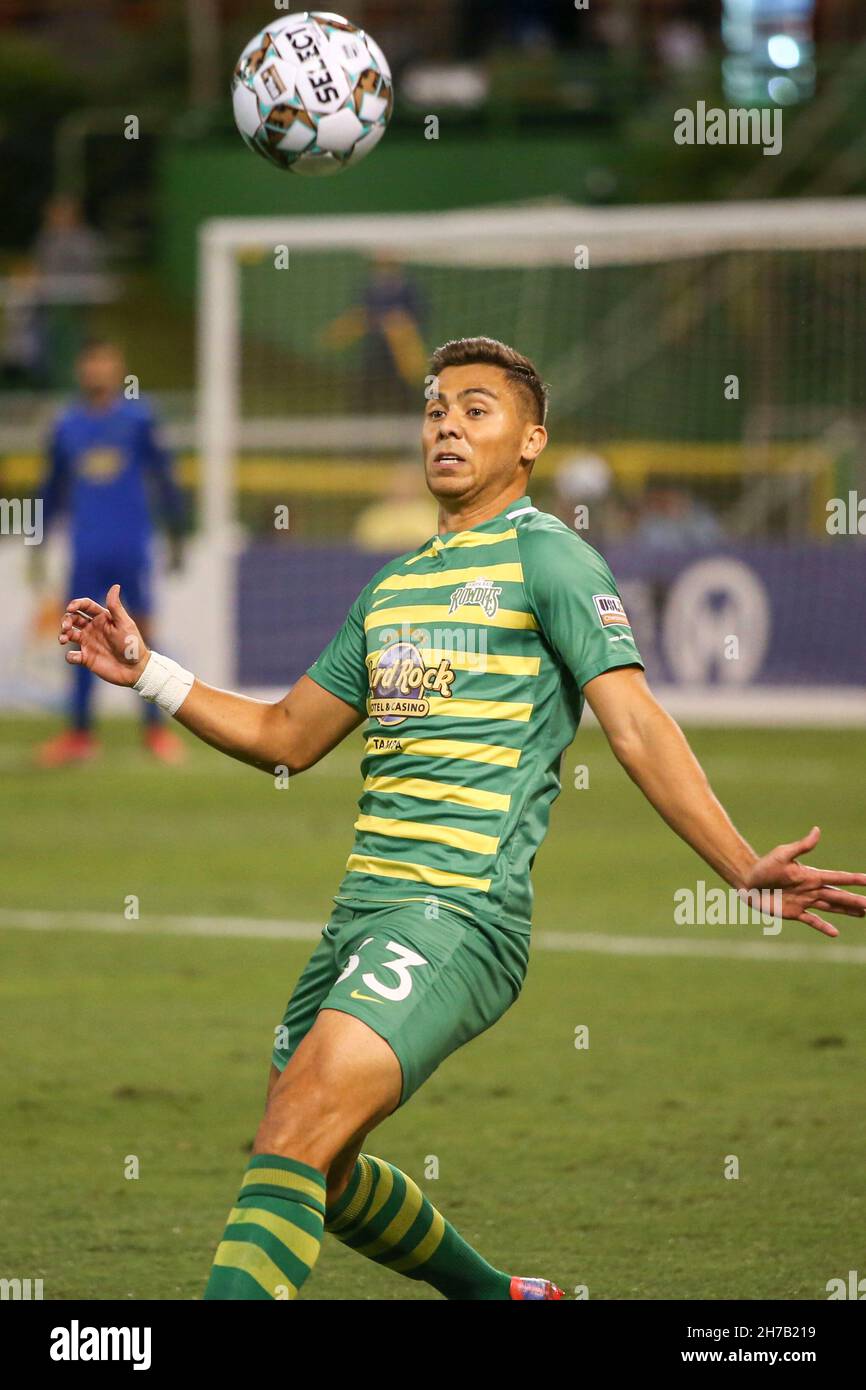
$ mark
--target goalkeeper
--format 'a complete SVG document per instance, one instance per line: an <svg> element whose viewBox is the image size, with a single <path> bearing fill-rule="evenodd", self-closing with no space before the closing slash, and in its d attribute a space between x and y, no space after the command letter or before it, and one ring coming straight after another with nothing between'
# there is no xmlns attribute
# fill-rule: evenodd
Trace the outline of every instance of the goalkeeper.
<svg viewBox="0 0 866 1390"><path fill-rule="evenodd" d="M171 457L160 441L158 425L151 406L145 400L127 399L123 391L125 366L121 348L108 340L92 340L83 347L76 364L80 397L61 413L52 430L49 467L41 485L44 527L47 532L68 511L72 565L71 587L80 592L97 590L116 579L146 641L152 629L152 594L154 515L160 509L169 529L171 566L178 569L187 509L173 474ZM37 759L41 766L53 768L90 759L99 749L92 727L92 676L85 663L72 673L68 728L38 748ZM156 705L143 708L143 744L158 760L173 764L183 758L183 745L165 724ZM34 548L31 563L34 580L41 582L41 555Z"/></svg>

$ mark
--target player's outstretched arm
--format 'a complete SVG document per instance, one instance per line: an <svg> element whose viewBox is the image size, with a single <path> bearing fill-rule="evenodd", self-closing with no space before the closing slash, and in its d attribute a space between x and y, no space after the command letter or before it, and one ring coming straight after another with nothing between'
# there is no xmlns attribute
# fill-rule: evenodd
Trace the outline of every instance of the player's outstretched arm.
<svg viewBox="0 0 866 1390"><path fill-rule="evenodd" d="M290 775L311 767L362 722L365 715L303 675L284 699L272 704L208 686L188 673L172 674L169 663L147 648L139 631L120 601L118 584L113 586L106 597L106 607L87 597L70 600L61 623L59 643L69 648L65 656L68 663L84 665L110 684L135 688L153 698L163 690L167 695L156 701L202 740L225 753L273 775L276 768L287 768Z"/></svg>
<svg viewBox="0 0 866 1390"><path fill-rule="evenodd" d="M813 868L799 863L798 855L812 851L821 834L816 826L801 840L778 846L765 856L759 856L739 834L711 788L680 727L654 698L639 667L625 667L611 670L586 683L583 694L598 719L618 760L662 817L725 881L738 889L779 889L782 893L782 917L802 921L829 936L837 936L839 930L818 914L825 911L856 917L866 917L866 897L845 890L841 885L866 885L866 874Z"/></svg>

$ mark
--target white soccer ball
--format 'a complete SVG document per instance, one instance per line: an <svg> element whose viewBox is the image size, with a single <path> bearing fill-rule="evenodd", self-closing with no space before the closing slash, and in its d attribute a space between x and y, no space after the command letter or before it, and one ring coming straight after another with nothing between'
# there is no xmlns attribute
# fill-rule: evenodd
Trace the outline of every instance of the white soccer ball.
<svg viewBox="0 0 866 1390"><path fill-rule="evenodd" d="M235 122L246 144L279 168L302 174L333 174L356 163L372 150L384 134L394 102L390 68L380 48L370 36L339 15L316 11L295 13L275 20L251 40L240 55L231 83Z"/></svg>

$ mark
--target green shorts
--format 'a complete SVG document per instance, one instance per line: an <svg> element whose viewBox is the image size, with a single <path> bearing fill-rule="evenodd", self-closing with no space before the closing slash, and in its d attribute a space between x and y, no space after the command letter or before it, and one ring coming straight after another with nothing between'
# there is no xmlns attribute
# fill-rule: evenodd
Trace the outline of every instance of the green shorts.
<svg viewBox="0 0 866 1390"><path fill-rule="evenodd" d="M525 938L480 927L474 920L440 907L432 920L424 903L411 901L378 908L337 905L287 1004L273 1053L273 1063L282 1071L321 1009L335 1009L361 1019L390 1044L402 1068L401 1106L449 1054L488 1028L502 1016L519 995L526 969L528 944Z"/></svg>

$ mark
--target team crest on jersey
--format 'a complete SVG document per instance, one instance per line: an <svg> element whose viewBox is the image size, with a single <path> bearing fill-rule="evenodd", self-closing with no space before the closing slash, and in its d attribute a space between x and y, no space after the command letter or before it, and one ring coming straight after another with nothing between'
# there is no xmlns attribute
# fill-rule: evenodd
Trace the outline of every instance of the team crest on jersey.
<svg viewBox="0 0 866 1390"><path fill-rule="evenodd" d="M409 717L426 716L430 711L430 704L427 694L434 693L445 698L451 697L455 674L449 659L443 659L435 666L428 664L418 647L409 642L396 642L383 649L374 662L368 658L370 692L367 711L383 725L390 726L404 722Z"/></svg>
<svg viewBox="0 0 866 1390"><path fill-rule="evenodd" d="M122 470L123 460L120 450L114 447L90 448L78 457L78 470L81 476L92 482L102 483L115 478Z"/></svg>
<svg viewBox="0 0 866 1390"><path fill-rule="evenodd" d="M449 615L462 606L480 606L487 616L492 618L498 609L502 588L486 578L480 578L475 581L464 585L452 591L450 598Z"/></svg>
<svg viewBox="0 0 866 1390"><path fill-rule="evenodd" d="M613 625L631 626L627 617L619 596L608 595L594 595L593 600L601 626L606 627Z"/></svg>

